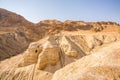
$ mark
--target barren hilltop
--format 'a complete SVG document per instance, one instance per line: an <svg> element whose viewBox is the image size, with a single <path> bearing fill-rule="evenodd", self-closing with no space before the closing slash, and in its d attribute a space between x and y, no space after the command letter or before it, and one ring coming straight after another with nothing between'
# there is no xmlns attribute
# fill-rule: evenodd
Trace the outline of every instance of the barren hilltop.
<svg viewBox="0 0 120 80"><path fill-rule="evenodd" d="M67 20L63 22L56 20L48 20L40 21L40 22L36 24L28 21L26 19L19 15L15 13L0 8L0 80L120 80L120 25L114 22L107 22L103 21L99 22L91 22L77 21Z"/></svg>

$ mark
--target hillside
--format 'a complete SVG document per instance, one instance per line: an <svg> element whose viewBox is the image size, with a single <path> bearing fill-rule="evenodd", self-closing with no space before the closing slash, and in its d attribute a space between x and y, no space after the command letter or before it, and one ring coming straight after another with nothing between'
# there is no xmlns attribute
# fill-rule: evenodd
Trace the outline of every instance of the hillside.
<svg viewBox="0 0 120 80"><path fill-rule="evenodd" d="M35 24L28 21L21 16L15 13L2 9L0 9L0 80L120 80L120 25L114 22L103 22L105 21L97 22L91 22L77 21L67 20L63 22L56 20L48 20L40 21L39 23Z"/></svg>
<svg viewBox="0 0 120 80"><path fill-rule="evenodd" d="M4 60L3 59L11 57L24 51L28 46L31 41L33 41L37 40L36 38L38 37L39 38L37 31L35 30L36 28L33 23L30 22L25 19L21 16L15 13L7 11L8 10L0 9L0 60ZM39 28L38 31L40 31Z"/></svg>

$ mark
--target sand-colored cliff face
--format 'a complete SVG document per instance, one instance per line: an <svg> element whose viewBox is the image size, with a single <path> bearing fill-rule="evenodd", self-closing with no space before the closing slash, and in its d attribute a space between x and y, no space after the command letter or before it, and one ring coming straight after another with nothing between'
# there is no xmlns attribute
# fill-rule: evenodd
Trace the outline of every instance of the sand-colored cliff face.
<svg viewBox="0 0 120 80"><path fill-rule="evenodd" d="M3 61L1 61L0 66L0 80L51 80L52 76L52 73L47 72L36 69L35 64L33 64L28 66L20 67L19 64L23 61L23 57L20 53L20 55L15 56L9 59L7 59Z"/></svg>
<svg viewBox="0 0 120 80"><path fill-rule="evenodd" d="M45 20L40 22L36 24L31 23L23 18L23 17L14 13L7 11L3 9L0 9L0 80L120 80L120 25L116 23L112 22L94 22L74 21L68 20L63 22L55 20Z"/></svg>
<svg viewBox="0 0 120 80"><path fill-rule="evenodd" d="M85 56L90 55L94 52L95 52L102 47L103 47L109 44L116 42L120 40L120 34L116 33L93 33L89 34L85 33L81 34L77 34L80 32L78 30L77 32L73 32L73 36L72 34L71 36L72 32L64 32L58 35L52 36L47 37L42 39L39 41L32 43L24 54L24 60L22 64L23 66L26 65L30 65L34 63L36 63L39 70L40 69L45 70L45 71L54 72L59 69L70 63L75 61Z"/></svg>
<svg viewBox="0 0 120 80"><path fill-rule="evenodd" d="M73 62L73 63L66 66L64 68L57 71L55 73L52 80L119 80L120 78L120 50L120 41L118 41L108 44L104 45L104 47L99 48L94 52L90 55L84 57L80 59L75 62Z"/></svg>
<svg viewBox="0 0 120 80"><path fill-rule="evenodd" d="M46 37L36 42L31 43L28 48L25 52L19 55L9 59L0 62L0 76L1 80L20 80L18 79L27 80L54 80L103 80L110 80L114 79L119 80L119 71L120 65L119 56L120 50L119 52L120 46L120 34L116 32L112 33L108 32L109 33L98 32L100 33L94 33L89 34L85 32L81 31L70 32L66 31L68 32L62 32L62 33Z"/></svg>

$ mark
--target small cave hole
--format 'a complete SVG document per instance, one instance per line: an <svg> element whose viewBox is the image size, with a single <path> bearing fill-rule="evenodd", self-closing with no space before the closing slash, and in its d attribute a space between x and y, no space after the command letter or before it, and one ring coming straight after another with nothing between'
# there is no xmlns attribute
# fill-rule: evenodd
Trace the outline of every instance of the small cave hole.
<svg viewBox="0 0 120 80"><path fill-rule="evenodd" d="M39 48L39 46L36 47Z"/></svg>
<svg viewBox="0 0 120 80"><path fill-rule="evenodd" d="M39 52L37 51L39 50L35 50L35 53Z"/></svg>

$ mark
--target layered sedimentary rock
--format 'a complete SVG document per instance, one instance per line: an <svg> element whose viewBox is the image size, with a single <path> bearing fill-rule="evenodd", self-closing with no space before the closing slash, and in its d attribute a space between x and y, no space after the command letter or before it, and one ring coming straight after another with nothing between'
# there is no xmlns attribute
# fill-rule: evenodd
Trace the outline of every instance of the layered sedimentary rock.
<svg viewBox="0 0 120 80"><path fill-rule="evenodd" d="M38 32L37 34L38 30L40 33L40 30L38 28L36 29L34 24L28 21L21 16L15 13L0 8L0 60L4 60L5 59L13 56L23 52L25 49L26 51L26 49L31 41L34 41L40 39L41 35L40 36Z"/></svg>
<svg viewBox="0 0 120 80"><path fill-rule="evenodd" d="M26 49L29 43L28 41L27 43L26 37L24 35L20 34L17 32L12 32L8 33L0 34L0 60L2 60L6 58L8 58L20 53Z"/></svg>

